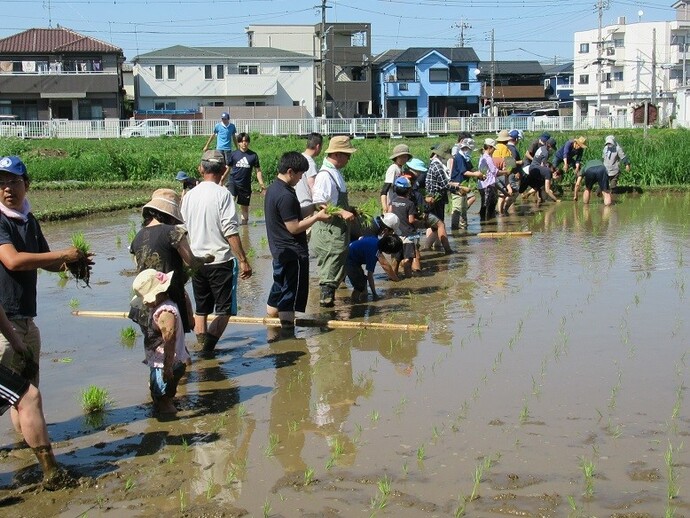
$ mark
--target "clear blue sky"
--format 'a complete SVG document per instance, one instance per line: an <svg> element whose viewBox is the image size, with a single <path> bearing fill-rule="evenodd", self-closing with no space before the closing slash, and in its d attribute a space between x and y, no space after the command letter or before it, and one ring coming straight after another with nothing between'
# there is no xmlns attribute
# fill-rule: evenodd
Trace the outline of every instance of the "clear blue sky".
<svg viewBox="0 0 690 518"><path fill-rule="evenodd" d="M328 0L327 20L333 22L370 22L372 26L372 49L374 54L393 48L448 46L460 45L460 24L471 26L464 29L465 46L473 47L482 61L490 61L490 30L495 29L495 60L520 60L535 59L541 62L565 61L573 58L572 32L597 28L596 0ZM311 24L320 22L319 0L2 0L3 16L0 38L28 29L60 25L103 40L122 48L128 61L138 54L178 44L192 46L247 46L244 28L250 24ZM671 20L675 18L672 0L609 0L609 8L603 12L603 25L615 23L619 16L626 16L629 23L638 20L638 11L643 10L642 21Z"/></svg>

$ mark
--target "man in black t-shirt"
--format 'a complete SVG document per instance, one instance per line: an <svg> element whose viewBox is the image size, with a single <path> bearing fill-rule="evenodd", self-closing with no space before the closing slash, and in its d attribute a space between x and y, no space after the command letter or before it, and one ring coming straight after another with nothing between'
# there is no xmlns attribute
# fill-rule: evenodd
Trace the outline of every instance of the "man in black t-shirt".
<svg viewBox="0 0 690 518"><path fill-rule="evenodd" d="M267 313L269 317L278 317L281 322L281 335L285 337L294 336L294 320L296 311L304 312L307 304L309 284L309 261L306 230L318 221L327 221L330 217L323 208L302 220L300 205L294 189L309 165L305 157L297 152L287 152L279 159L277 179L267 188L264 207L267 237L273 260L273 285L270 291L267 303ZM275 334L268 339L272 341L278 339Z"/></svg>
<svg viewBox="0 0 690 518"><path fill-rule="evenodd" d="M251 195L251 189L252 171L256 170L257 180L263 193L265 186L258 156L255 152L249 149L250 138L249 134L243 132L238 135L238 149L234 151L230 154L230 158L227 164L228 168L221 179L221 184L224 184L230 191L235 199L241 210L241 225L246 225L248 222L248 213Z"/></svg>

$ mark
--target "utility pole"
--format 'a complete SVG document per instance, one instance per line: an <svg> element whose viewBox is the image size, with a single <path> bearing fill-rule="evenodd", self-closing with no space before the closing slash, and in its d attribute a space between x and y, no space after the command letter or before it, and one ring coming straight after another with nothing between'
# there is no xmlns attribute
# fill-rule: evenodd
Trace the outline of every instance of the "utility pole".
<svg viewBox="0 0 690 518"><path fill-rule="evenodd" d="M321 103L321 114L322 118L326 118L326 100L325 69L326 61L325 57L326 49L326 9L331 7L327 5L327 0L322 0L321 5L315 7L321 9L320 45L320 75L319 79Z"/></svg>
<svg viewBox="0 0 690 518"><path fill-rule="evenodd" d="M602 72L603 50L602 25L603 11L609 8L609 0L597 0L597 4L595 6L598 12L598 24L597 47L597 100L596 115L601 115L601 94Z"/></svg>
<svg viewBox="0 0 690 518"><path fill-rule="evenodd" d="M654 27L653 32L652 48L651 63L651 70L652 74L651 81L651 104L654 105L656 104L656 30Z"/></svg>
<svg viewBox="0 0 690 518"><path fill-rule="evenodd" d="M491 34L491 47L490 45L491 61L490 84L491 89L490 94L490 106L492 114L494 114L494 99L495 89L494 91L495 83L495 47L494 30L492 27Z"/></svg>
<svg viewBox="0 0 690 518"><path fill-rule="evenodd" d="M461 18L459 23L455 23L454 27L460 29L460 36L459 40L460 44L460 47L465 47L465 35L464 30L466 29L470 29L473 27L472 26L464 21L464 18Z"/></svg>

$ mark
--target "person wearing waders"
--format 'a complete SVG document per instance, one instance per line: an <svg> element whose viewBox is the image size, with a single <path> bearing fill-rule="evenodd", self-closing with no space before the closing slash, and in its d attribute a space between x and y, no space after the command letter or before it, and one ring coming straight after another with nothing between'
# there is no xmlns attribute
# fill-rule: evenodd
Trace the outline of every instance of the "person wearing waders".
<svg viewBox="0 0 690 518"><path fill-rule="evenodd" d="M345 268L350 240L350 226L355 216L350 209L346 184L342 172L355 150L348 136L335 136L330 140L324 161L316 177L313 192L313 203L318 210L322 206L336 208L327 210L333 216L327 221L319 221L312 226L310 247L316 256L319 269L320 307L333 307L335 302L335 292L345 276Z"/></svg>

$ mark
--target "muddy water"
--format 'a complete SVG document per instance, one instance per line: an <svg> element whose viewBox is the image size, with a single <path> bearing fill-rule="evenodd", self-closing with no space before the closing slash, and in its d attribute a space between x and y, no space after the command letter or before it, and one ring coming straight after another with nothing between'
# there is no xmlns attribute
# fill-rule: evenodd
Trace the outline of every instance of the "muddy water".
<svg viewBox="0 0 690 518"><path fill-rule="evenodd" d="M351 308L342 302L348 292L340 289L334 312L319 311L317 290L312 290L309 313L341 319L429 323L429 332L298 329L297 339L267 344L265 327L231 324L220 342L216 359L197 359L179 393L180 417L167 423L152 417L147 392L147 368L142 365L141 336L132 349L121 344L120 331L129 321L70 317L70 299L84 309L125 310L130 294L132 264L126 249L128 229L139 215L127 212L76 222L43 225L53 247L67 243L72 232L83 229L99 254L89 290L45 272L40 275L38 322L43 334L42 383L49 429L61 462L78 472L95 478L95 486L51 494L24 490L39 477L28 450L4 452L0 468L0 513L15 516L157 516L164 513L191 516L370 516L449 516L465 505L468 516L659 516L675 507L677 517L690 515L689 407L687 402L690 338L686 285L690 271L689 195L627 198L611 209L565 202L504 219L487 230L533 230L533 237L492 240L454 235L455 255L425 254L424 276L392 284L377 276L383 299ZM261 316L272 277L260 214L257 224L244 229L245 247L253 249L254 278L240 284L240 314ZM77 395L89 383L107 387L113 401L101 422L85 422ZM0 444L9 447L16 440L5 417L0 432ZM588 489L583 460L594 465ZM667 499L675 486L677 498Z"/></svg>

